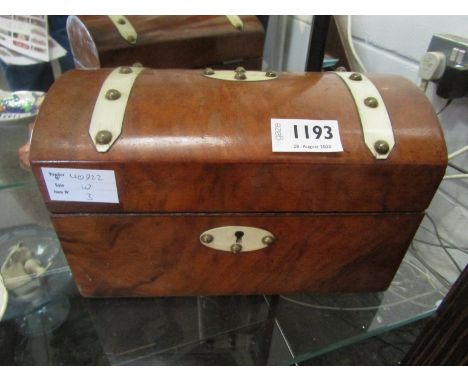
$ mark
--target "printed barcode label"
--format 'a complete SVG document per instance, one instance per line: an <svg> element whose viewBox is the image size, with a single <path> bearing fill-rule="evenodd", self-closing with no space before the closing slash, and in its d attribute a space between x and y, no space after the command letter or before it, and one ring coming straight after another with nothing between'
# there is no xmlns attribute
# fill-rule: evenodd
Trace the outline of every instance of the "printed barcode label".
<svg viewBox="0 0 468 382"><path fill-rule="evenodd" d="M271 119L272 151L275 152L342 152L343 148L341 142L339 131L338 121L334 120L317 120L295 119Z"/></svg>
<svg viewBox="0 0 468 382"><path fill-rule="evenodd" d="M77 169L61 168L48 168L41 168L44 180L49 194L50 200L55 201L67 201L96 203L119 203L114 171L110 170Z"/></svg>

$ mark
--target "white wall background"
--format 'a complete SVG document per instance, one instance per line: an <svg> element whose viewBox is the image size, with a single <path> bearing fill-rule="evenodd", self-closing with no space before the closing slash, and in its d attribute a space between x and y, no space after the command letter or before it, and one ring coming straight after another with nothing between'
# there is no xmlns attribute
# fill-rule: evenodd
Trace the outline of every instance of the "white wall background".
<svg viewBox="0 0 468 382"><path fill-rule="evenodd" d="M420 59L427 49L434 33L448 33L468 38L468 16L352 16L352 36L356 50L368 71L374 73L385 73L401 75L418 84L418 65ZM445 180L441 185L428 211L435 218L441 234L450 239L460 247L468 247L468 180ZM270 45L273 41L267 41L265 60L265 66L272 66L272 69L288 71L304 71L305 62L313 16L277 16L273 28L278 32L277 25L281 25L282 39L275 49ZM449 153L468 144L468 97L456 100L439 116L446 140ZM430 256L435 265L447 278L454 280L458 274L437 247L425 246L421 245L421 253ZM427 94L437 112L447 101L436 96L434 86L430 84ZM451 252L462 267L466 264L467 256L461 252L453 250ZM468 170L468 153L452 161ZM435 242L435 237L421 229L416 237ZM337 19L342 31L346 33L347 17L338 15ZM422 225L432 229L429 221L425 220Z"/></svg>

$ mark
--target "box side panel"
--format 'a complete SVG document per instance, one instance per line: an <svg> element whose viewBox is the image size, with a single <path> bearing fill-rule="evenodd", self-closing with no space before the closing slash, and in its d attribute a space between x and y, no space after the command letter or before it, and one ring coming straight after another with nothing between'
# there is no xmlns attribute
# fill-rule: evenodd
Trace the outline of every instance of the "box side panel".
<svg viewBox="0 0 468 382"><path fill-rule="evenodd" d="M182 214L178 215L77 215L53 215L53 221L78 286L83 295L96 297L254 294L356 292L383 290L389 285L422 218L423 214L381 214L359 215L342 214L326 215L301 214L287 215L269 214L247 215L197 215ZM214 250L200 243L199 235L209 229L228 225L253 226L271 231L277 240L265 249L236 254Z"/></svg>

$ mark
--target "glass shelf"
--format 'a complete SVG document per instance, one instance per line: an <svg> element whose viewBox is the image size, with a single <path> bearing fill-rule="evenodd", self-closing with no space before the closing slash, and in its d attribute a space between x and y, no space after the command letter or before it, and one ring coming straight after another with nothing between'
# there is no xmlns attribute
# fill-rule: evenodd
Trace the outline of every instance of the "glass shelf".
<svg viewBox="0 0 468 382"><path fill-rule="evenodd" d="M427 268L408 252L388 290L378 293L318 295L194 297L127 299L85 299L80 296L71 277L65 258L61 251L52 265L37 281L46 294L38 293L40 303L19 301L12 297L0 325L0 364L67 364L160 365L287 365L296 364L357 342L431 315L447 292L448 286L440 283ZM27 126L0 128L0 212L0 241L10 235L32 231L53 233L53 229L46 209L31 174L19 166L17 150L26 140L28 135ZM24 322L32 313L46 308L50 303L61 308L62 321L41 332L24 330ZM6 253L0 253L0 262L5 262Z"/></svg>
<svg viewBox="0 0 468 382"><path fill-rule="evenodd" d="M341 348L423 318L430 316L436 309L448 291L412 254L408 252L390 286L386 291L378 293L346 294L327 295L321 296L314 295L280 296L276 314L278 322L289 344L292 356L288 363L293 364L322 355L328 352Z"/></svg>
<svg viewBox="0 0 468 382"><path fill-rule="evenodd" d="M27 343L28 347L12 350L15 359L27 360L26 364L87 364L136 365L213 365L293 365L431 315L447 291L413 256L407 255L389 290L379 293L324 295L191 297L131 299L85 299L80 297L71 279L64 293L71 306L70 313L63 325L51 333L44 333L42 337L27 337L15 334L16 344ZM2 331L18 331L11 319L18 318L18 314L12 314L10 309L18 309L18 304L8 308L6 325L0 323L0 346ZM59 267L49 278L62 275L60 280L67 279L68 269ZM73 341L75 348L71 350L64 347L68 340ZM42 362L38 361L44 354L54 354ZM89 349L93 349L94 359L89 359Z"/></svg>
<svg viewBox="0 0 468 382"><path fill-rule="evenodd" d="M201 297L138 299L112 299L86 300L85 304L109 363L116 365L218 364L279 365L296 364L428 316L432 314L447 291L415 258L408 253L389 290L379 293L322 295Z"/></svg>
<svg viewBox="0 0 468 382"><path fill-rule="evenodd" d="M18 150L29 138L29 131L27 123L22 122L22 123L3 125L0 124L0 189L9 188L20 187L24 185L30 185L34 184L34 180L30 172L27 171L22 168L19 163Z"/></svg>

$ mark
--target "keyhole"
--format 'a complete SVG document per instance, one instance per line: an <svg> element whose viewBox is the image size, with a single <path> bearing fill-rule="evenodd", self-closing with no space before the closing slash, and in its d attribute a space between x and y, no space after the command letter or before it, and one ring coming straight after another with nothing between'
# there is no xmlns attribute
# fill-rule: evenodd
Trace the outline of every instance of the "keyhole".
<svg viewBox="0 0 468 382"><path fill-rule="evenodd" d="M236 243L241 243L242 239L243 235L244 237L244 232L242 231L236 231L235 233L236 239Z"/></svg>

